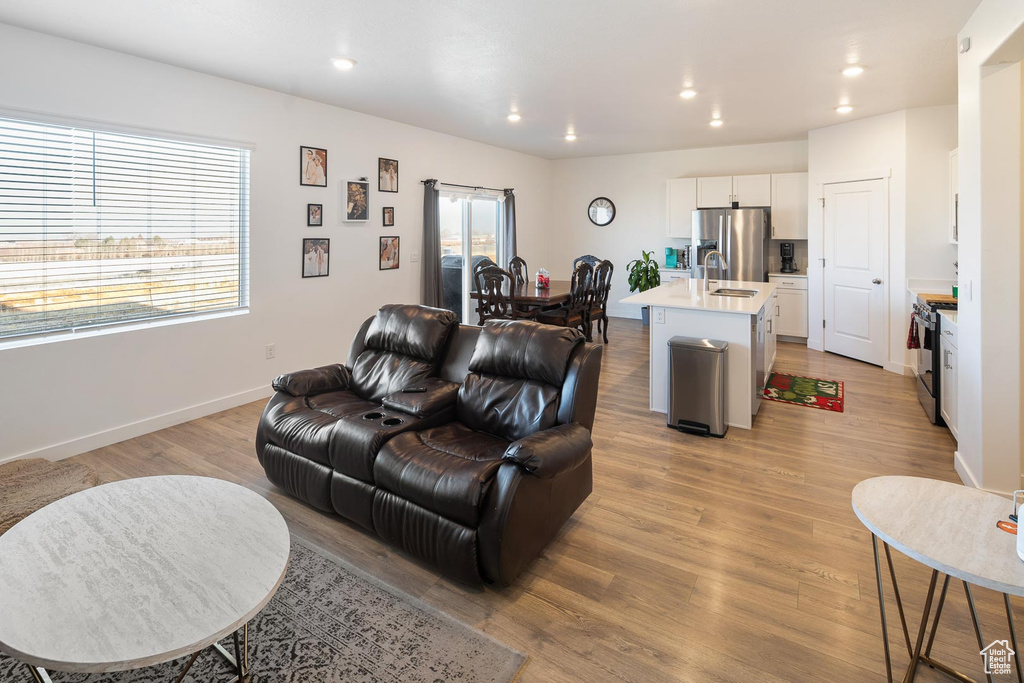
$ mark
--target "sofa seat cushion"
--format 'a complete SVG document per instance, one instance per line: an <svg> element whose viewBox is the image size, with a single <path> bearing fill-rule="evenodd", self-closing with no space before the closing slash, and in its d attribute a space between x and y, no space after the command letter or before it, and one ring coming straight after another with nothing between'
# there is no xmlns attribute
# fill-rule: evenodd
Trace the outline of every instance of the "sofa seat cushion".
<svg viewBox="0 0 1024 683"><path fill-rule="evenodd" d="M340 417L327 412L311 408L304 397L292 397L282 393L277 393L261 421L261 429L268 442L294 454L324 465L329 465L333 431Z"/></svg>
<svg viewBox="0 0 1024 683"><path fill-rule="evenodd" d="M453 521L475 528L479 521L482 506L509 442L500 438L472 430L457 421L442 426L419 432L407 432L387 442L381 450L374 465L374 479L379 487Z"/></svg>

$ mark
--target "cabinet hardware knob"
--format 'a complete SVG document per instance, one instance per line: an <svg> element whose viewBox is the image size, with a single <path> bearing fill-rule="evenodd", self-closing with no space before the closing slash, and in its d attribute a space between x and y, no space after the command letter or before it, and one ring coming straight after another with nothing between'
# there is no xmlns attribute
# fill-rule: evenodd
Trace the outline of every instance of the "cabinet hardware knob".
<svg viewBox="0 0 1024 683"><path fill-rule="evenodd" d="M877 285L882 284L882 280L879 278L874 278L872 281L873 284Z"/></svg>

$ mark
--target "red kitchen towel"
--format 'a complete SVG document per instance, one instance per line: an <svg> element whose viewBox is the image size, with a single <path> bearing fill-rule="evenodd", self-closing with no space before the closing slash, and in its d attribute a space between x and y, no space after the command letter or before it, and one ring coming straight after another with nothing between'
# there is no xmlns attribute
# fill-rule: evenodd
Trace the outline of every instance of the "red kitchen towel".
<svg viewBox="0 0 1024 683"><path fill-rule="evenodd" d="M921 346L914 315L911 315L907 344L907 349L919 349Z"/></svg>

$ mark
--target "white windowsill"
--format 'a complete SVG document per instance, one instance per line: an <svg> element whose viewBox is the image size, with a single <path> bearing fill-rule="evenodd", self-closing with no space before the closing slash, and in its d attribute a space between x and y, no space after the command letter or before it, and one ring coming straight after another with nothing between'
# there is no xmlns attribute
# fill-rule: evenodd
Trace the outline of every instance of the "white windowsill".
<svg viewBox="0 0 1024 683"><path fill-rule="evenodd" d="M121 324L112 324L74 330L48 333L0 341L0 352L6 350L87 338L179 324L245 315L249 314L249 306L245 307L199 314L177 316L129 322Z"/></svg>

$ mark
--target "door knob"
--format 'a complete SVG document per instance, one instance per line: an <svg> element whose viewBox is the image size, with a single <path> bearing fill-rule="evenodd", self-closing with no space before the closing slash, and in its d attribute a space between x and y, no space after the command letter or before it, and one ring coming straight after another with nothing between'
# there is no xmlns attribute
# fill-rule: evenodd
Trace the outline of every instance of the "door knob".
<svg viewBox="0 0 1024 683"><path fill-rule="evenodd" d="M873 284L877 285L882 284L882 280L879 278L874 278L872 281Z"/></svg>

